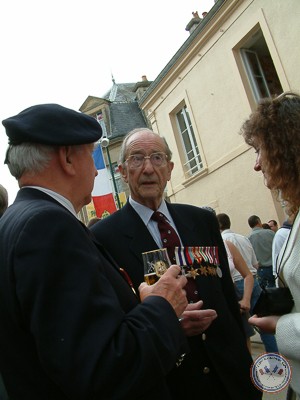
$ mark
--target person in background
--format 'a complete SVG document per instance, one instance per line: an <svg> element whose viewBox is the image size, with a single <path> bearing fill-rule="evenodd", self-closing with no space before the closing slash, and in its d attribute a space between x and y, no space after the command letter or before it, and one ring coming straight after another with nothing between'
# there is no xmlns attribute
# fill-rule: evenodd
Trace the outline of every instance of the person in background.
<svg viewBox="0 0 300 400"><path fill-rule="evenodd" d="M8 195L7 191L4 186L0 184L0 219L8 207ZM0 375L0 399L3 400L7 400L8 398L7 394L3 381L1 374Z"/></svg>
<svg viewBox="0 0 300 400"><path fill-rule="evenodd" d="M94 217L92 218L88 221L87 226L89 228L101 219L98 217Z"/></svg>
<svg viewBox="0 0 300 400"><path fill-rule="evenodd" d="M166 238L162 240L158 222L154 220L158 214L168 227L165 231L167 236L176 233L178 245L190 258L195 253L195 261L189 261L187 256L183 264L192 264L186 288L189 305L188 310L183 313L182 325L187 335L191 351L186 357L179 368L174 368L167 377L173 400L192 399L196 396L211 400L239 400L243 397L249 399L259 399L262 395L255 388L251 381L249 371L252 359L247 347L241 319L240 311L229 270L227 256L216 218L211 212L191 205L167 203L164 199L164 191L173 169L172 153L165 139L147 128L139 128L128 133L123 140L120 155L119 171L130 189L130 196L125 206L110 216L96 223L91 229L99 241L115 256L117 261L129 274L136 288L144 280L142 253L167 246L174 253L175 245L169 245L170 240ZM202 251L202 256L196 252L196 248ZM218 259L214 258L218 251Z"/></svg>
<svg viewBox="0 0 300 400"><path fill-rule="evenodd" d="M251 300L254 282L253 276L241 254L237 247L230 241L224 240L224 243L228 259L229 266L232 279L234 283L236 294L239 302L242 320L247 342L247 346L251 354L251 342L250 337L254 336L255 332L252 326L248 323L249 313L251 306ZM220 226L219 219L215 211L212 207L207 206L203 206L202 209L206 209L210 211L216 215ZM241 290L238 289L241 283ZM221 234L222 232L220 228Z"/></svg>
<svg viewBox="0 0 300 400"><path fill-rule="evenodd" d="M278 258L280 251L287 239L290 233L293 223L295 217L295 213L291 212L291 211L289 206L287 202L285 208L285 213L287 214L287 218L283 223L281 228L279 228L275 234L272 246L272 255L273 275L275 276L276 284L278 287L277 265L278 267L280 261Z"/></svg>
<svg viewBox="0 0 300 400"><path fill-rule="evenodd" d="M279 228L278 225L277 221L273 219L271 220L270 221L269 219L268 224L271 230L275 233L277 232Z"/></svg>
<svg viewBox="0 0 300 400"><path fill-rule="evenodd" d="M189 349L186 338L179 320L187 305L186 293L183 288L188 280L180 274L179 266L171 266L162 278L153 287L143 283L139 288L139 300L132 290L127 276L123 274L112 258L95 239L87 227L78 220L77 214L83 206L90 202L94 181L97 172L93 159L94 143L100 139L102 131L96 119L56 104L43 104L31 107L3 121L9 141L9 145L5 161L11 173L18 181L20 189L14 202L6 211L0 221L0 370L10 398L16 400L53 400L136 399L143 400L158 399L162 400L171 399L165 376Z"/></svg>
<svg viewBox="0 0 300 400"><path fill-rule="evenodd" d="M262 290L258 282L257 277L258 262L254 250L250 241L248 238L242 235L238 234L231 230L231 221L229 216L224 213L217 214L217 217L222 237L224 241L233 243L237 247L253 276L254 280L253 288L251 298L250 315L253 315L253 309L260 295ZM267 352L278 352L275 336L264 332L258 332ZM236 275L235 287L239 297L243 296L244 288L244 283L241 276Z"/></svg>
<svg viewBox="0 0 300 400"><path fill-rule="evenodd" d="M248 223L252 231L248 237L252 245L259 264L257 272L257 276L259 284L262 288L267 287L275 287L275 279L273 275L272 260L272 245L275 233L270 229L263 229L261 221L259 217L255 215L253 215L248 218Z"/></svg>
<svg viewBox="0 0 300 400"><path fill-rule="evenodd" d="M224 242L228 258L229 265L231 276L233 280L236 290L237 297L240 305L240 309L244 328L247 341L247 345L250 353L251 353L251 342L250 337L254 336L255 332L252 326L248 322L249 316L250 316L249 312L251 307L251 299L254 281L253 276L241 254L235 245L229 241L224 240ZM242 293L236 288L240 281L243 287Z"/></svg>
<svg viewBox="0 0 300 400"><path fill-rule="evenodd" d="M265 229L270 229L271 231L271 228L268 223L262 223L262 228Z"/></svg>
<svg viewBox="0 0 300 400"><path fill-rule="evenodd" d="M8 207L8 195L7 191L4 186L0 184L0 219Z"/></svg>
<svg viewBox="0 0 300 400"><path fill-rule="evenodd" d="M273 191L277 191L280 198L289 203L290 211L296 215L289 237L280 250L278 267L278 272L283 283L289 287L294 300L294 307L290 313L282 316L250 317L249 322L267 332L275 333L278 346L280 353L287 357L292 369L289 398L300 400L300 270L300 215L299 211L300 203L300 95L290 92L286 92L275 98L262 99L257 108L243 124L241 131L246 143L253 147L257 155L254 167L255 171L262 172L266 186Z"/></svg>

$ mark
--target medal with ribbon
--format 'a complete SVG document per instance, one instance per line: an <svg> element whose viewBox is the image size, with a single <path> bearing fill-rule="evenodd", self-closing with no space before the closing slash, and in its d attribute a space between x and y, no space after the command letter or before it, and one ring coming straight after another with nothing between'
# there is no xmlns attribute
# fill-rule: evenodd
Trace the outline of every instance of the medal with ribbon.
<svg viewBox="0 0 300 400"><path fill-rule="evenodd" d="M180 246L175 248L175 253L176 263L181 266L185 273L185 277L191 277L195 279L197 278L195 277L201 275L206 276L215 276L222 277L222 272L220 267L218 251L218 246Z"/></svg>

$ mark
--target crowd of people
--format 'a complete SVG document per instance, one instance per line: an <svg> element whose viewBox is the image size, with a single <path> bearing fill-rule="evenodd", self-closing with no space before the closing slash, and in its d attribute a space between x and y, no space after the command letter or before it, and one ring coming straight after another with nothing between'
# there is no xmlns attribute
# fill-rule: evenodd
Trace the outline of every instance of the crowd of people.
<svg viewBox="0 0 300 400"><path fill-rule="evenodd" d="M217 217L219 224L221 233L224 241L228 241L234 244L237 248L246 264L248 272L253 276L254 283L250 298L250 306L248 310L249 314L253 316L253 310L255 305L258 300L262 290L262 281L258 280L259 271L264 269L261 264L261 259L259 262L258 259L259 254L256 253L250 239L242 235L238 234L231 230L231 221L229 216L224 213L219 213ZM278 352L277 344L274 335L261 331L259 333L262 341L267 352ZM234 269L232 272L233 280L235 284L237 295L239 299L243 297L245 284L244 277L238 270ZM249 328L248 318L244 326L250 337L254 336L255 332Z"/></svg>
<svg viewBox="0 0 300 400"><path fill-rule="evenodd" d="M95 143L102 137L101 127L94 118L55 104L33 106L3 121L9 143L5 161L11 173L18 181L20 189L14 202L8 207L8 192L0 185L0 371L0 394L3 399L27 400L100 399L156 399L173 400L196 397L212 400L262 399L262 393L252 382L249 370L252 363L250 336L258 329L267 352L279 352L288 358L293 370L288 397L300 400L299 290L300 280L299 252L300 248L300 222L298 212L300 204L299 172L300 164L300 96L290 93L285 93L276 98L264 99L241 127L241 133L246 142L256 150L257 156L254 169L263 173L266 185L286 202L287 217L281 226L272 218L265 227L257 214L248 217L249 237L233 232L229 215L186 204L168 203L164 198L164 191L173 169L172 152L166 140L148 128L138 128L125 135L120 152L119 172L131 191L126 205L105 219L95 218L86 226L76 217L81 208L90 202L94 179L97 174L92 155ZM294 299L293 310L287 315L258 317L253 310L262 290L283 283L289 287ZM144 280L142 253L165 247L171 265L155 284L147 285ZM177 261L180 255L186 268L184 274Z"/></svg>

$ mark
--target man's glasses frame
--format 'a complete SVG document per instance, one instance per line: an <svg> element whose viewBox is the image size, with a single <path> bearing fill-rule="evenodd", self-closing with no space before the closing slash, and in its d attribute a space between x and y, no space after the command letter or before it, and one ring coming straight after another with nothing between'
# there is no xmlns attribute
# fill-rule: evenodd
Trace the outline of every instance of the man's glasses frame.
<svg viewBox="0 0 300 400"><path fill-rule="evenodd" d="M162 167L166 165L168 160L168 155L162 152L156 152L147 156L138 153L132 155L128 157L125 161L128 165L130 169L136 169L141 168L144 164L146 159L149 159L153 167Z"/></svg>

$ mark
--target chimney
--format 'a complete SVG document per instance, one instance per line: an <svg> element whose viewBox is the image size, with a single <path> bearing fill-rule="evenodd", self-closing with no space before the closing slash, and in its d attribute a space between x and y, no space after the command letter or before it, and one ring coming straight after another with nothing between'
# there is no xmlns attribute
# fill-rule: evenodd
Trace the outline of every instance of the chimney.
<svg viewBox="0 0 300 400"><path fill-rule="evenodd" d="M188 24L185 29L187 31L191 34L196 28L201 21L202 19L199 17L198 12L199 11L194 11L196 12L192 12L193 17Z"/></svg>
<svg viewBox="0 0 300 400"><path fill-rule="evenodd" d="M147 79L146 75L142 75L141 80L142 78L142 80L136 83L132 91L136 93L137 100L139 100L143 95L152 82Z"/></svg>

